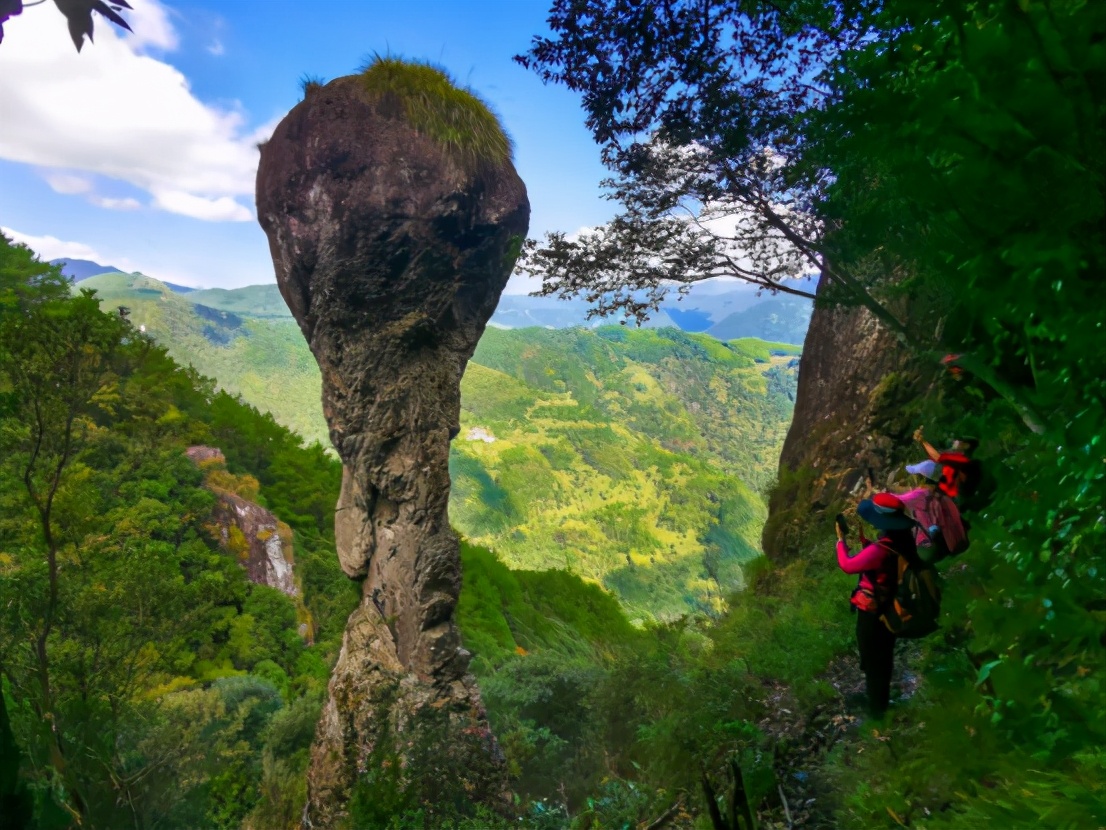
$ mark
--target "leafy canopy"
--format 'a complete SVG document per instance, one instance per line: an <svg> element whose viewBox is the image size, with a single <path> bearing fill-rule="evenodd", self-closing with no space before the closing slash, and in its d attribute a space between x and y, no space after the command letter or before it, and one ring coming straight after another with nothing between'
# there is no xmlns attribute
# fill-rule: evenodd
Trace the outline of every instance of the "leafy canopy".
<svg viewBox="0 0 1106 830"><path fill-rule="evenodd" d="M129 24L118 12L123 8L132 9L126 0L62 0L53 0L57 8L66 18L69 32L78 53L82 48L86 36L91 43L93 39L94 25L92 15L93 10L116 25L131 32ZM23 0L0 0L0 43L3 39L3 24L12 17L21 14L25 7L37 5L44 0L25 4Z"/></svg>
<svg viewBox="0 0 1106 830"><path fill-rule="evenodd" d="M665 281L683 284L714 276L735 276L770 290L812 296L791 279L825 269L817 244L825 229L813 208L828 180L823 171L805 165L805 118L834 95L824 84L827 68L836 57L868 35L872 3L817 4L679 0L663 3L556 0L548 20L555 36L534 38L531 50L515 59L544 78L581 93L588 122L612 176L604 183L621 211L610 223L577 239L550 233L543 246L531 242L524 266L544 278L543 294L585 294L602 315L622 308L642 318L655 309L668 288Z"/></svg>

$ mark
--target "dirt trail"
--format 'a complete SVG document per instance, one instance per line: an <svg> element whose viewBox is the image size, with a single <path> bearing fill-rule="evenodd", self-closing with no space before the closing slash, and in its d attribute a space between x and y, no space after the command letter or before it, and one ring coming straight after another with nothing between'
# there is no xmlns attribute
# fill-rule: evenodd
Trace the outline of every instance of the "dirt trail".
<svg viewBox="0 0 1106 830"><path fill-rule="evenodd" d="M890 724L874 724L866 718L863 705L865 695L864 678L856 657L851 655L836 658L818 679L831 685L838 693L832 702L818 705L808 712L803 712L791 689L782 683L766 684L766 697L762 701L770 713L758 725L762 732L772 737L776 746L775 768L781 798L768 809L765 804L757 814L761 830L831 830L837 826L834 816L835 794L822 775L822 767L829 752L841 742L851 743L866 729L886 730ZM918 644L906 642L897 647L892 689L893 708L910 700L917 690L920 678L913 668L919 653Z"/></svg>

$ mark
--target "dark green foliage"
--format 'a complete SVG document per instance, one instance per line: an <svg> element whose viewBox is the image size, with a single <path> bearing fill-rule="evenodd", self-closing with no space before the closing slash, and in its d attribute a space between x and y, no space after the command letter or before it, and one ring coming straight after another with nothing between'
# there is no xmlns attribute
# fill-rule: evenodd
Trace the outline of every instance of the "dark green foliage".
<svg viewBox="0 0 1106 830"><path fill-rule="evenodd" d="M255 286L230 292L217 289L181 294L174 293L164 284L137 274L112 273L95 276L74 286L74 291L84 288L95 289L102 308L112 314L120 304L130 309L130 322L143 327L182 366L191 365L198 373L217 380L219 388L268 412L311 442L320 441L329 446L326 426L319 407L320 382L318 368L296 324L288 312L275 286ZM240 319L240 325L229 329L223 324L232 319ZM193 300L210 310L204 319ZM209 326L216 342L204 332Z"/></svg>
<svg viewBox="0 0 1106 830"><path fill-rule="evenodd" d="M461 548L465 580L456 614L468 649L473 652L478 664L491 669L522 650L549 649L576 655L588 654L634 640L635 632L611 595L565 571L518 571L509 569L490 551L463 541Z"/></svg>
<svg viewBox="0 0 1106 830"><path fill-rule="evenodd" d="M4 681L0 677L0 812L13 830L20 830L31 827L33 812L33 798L25 783L20 777L20 767L23 762L23 754L18 745L12 732L7 710L7 694Z"/></svg>
<svg viewBox="0 0 1106 830"><path fill-rule="evenodd" d="M306 757L301 727L293 739L270 727L286 709L313 723L344 619L357 600L334 560L332 515L340 468L317 447L307 451L300 439L171 361L166 353L86 295L71 297L55 270L0 239L0 496L0 662L4 691L0 738L5 744L0 796L8 800L4 817L15 817L33 801L32 826L67 827L75 815L93 826L238 827L253 809L287 827L298 822ZM317 640L309 647L300 636L297 604L279 591L251 584L239 564L222 552L208 530L214 499L183 450L193 442L222 446L232 470L261 480L261 498L296 528L297 565ZM280 741L279 758L266 741Z"/></svg>
<svg viewBox="0 0 1106 830"><path fill-rule="evenodd" d="M487 791L499 780L492 770L481 768L473 759L487 758L486 745L492 738L485 728L482 735L466 729L461 733L449 724L450 713L427 706L404 714L403 729L397 733L393 724L394 697L377 702L374 735L371 751L360 765L360 774L353 786L348 804L351 827L379 830L468 826L495 827L504 824L503 817L493 817L483 805L495 802L497 793Z"/></svg>

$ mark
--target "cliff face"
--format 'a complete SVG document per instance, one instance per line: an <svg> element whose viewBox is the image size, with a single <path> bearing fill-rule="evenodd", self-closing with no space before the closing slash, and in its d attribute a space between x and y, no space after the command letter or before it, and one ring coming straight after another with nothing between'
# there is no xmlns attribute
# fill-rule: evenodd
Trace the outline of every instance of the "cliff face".
<svg viewBox="0 0 1106 830"><path fill-rule="evenodd" d="M283 119L262 151L257 184L258 219L268 236L279 286L320 367L323 381L323 410L345 471L334 525L339 559L347 575L363 579L363 604L351 615L312 754L305 826L333 826L346 821L352 793L370 799L380 766L402 757L407 788L424 779L455 789L471 802L499 802L506 791L505 767L496 749L453 617L460 587L459 545L447 516L449 441L459 432L460 379L511 272L528 225L529 209L525 188L508 159L486 164L468 164L451 153L449 144L412 127L399 99L370 95L362 77L346 77L314 90ZM415 759L420 742L441 748ZM469 740L475 735L489 735L487 743Z"/></svg>
<svg viewBox="0 0 1106 830"><path fill-rule="evenodd" d="M293 580L293 554L291 530L268 510L233 493L217 492L218 500L213 517L219 526L223 545L237 553L252 582L275 588L290 596L298 596L299 592ZM242 542L238 542L237 535L241 534Z"/></svg>
<svg viewBox="0 0 1106 830"><path fill-rule="evenodd" d="M769 516L762 535L765 554L776 561L785 561L796 554L801 535L810 525L811 517L852 504L871 488L881 489L901 474L902 453L911 446L911 433L922 421L918 403L935 380L935 372L914 362L895 337L864 308L816 307L803 347L793 419L781 453L779 479L769 501ZM824 276L818 292L825 288Z"/></svg>
<svg viewBox="0 0 1106 830"><path fill-rule="evenodd" d="M225 470L225 457L217 447L193 446L186 451L187 457L207 472L205 483L218 499L211 518L224 549L231 553L245 569L252 582L274 588L296 598L299 593L293 574L293 535L290 527L265 508L227 488L233 478Z"/></svg>

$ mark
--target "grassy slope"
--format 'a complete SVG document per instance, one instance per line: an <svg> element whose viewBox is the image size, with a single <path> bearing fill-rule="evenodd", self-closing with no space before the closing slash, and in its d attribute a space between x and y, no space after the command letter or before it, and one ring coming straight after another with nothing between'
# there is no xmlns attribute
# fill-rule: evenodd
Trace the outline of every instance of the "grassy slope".
<svg viewBox="0 0 1106 830"><path fill-rule="evenodd" d="M291 319L291 315L275 283L250 286L230 290L217 288L199 290L188 294L188 302L199 303L209 307L234 313L238 315L271 318Z"/></svg>
<svg viewBox="0 0 1106 830"><path fill-rule="evenodd" d="M593 330L487 330L462 383L462 434L453 447L451 518L460 531L478 543L495 549L512 567L531 569L565 568L614 590L633 619L673 617L695 609L718 610L726 593L743 584L741 564L757 555L765 511L759 492L770 483L791 412L796 347L747 339L728 344L671 329L645 331L610 327ZM250 310L268 314L280 299L274 285L251 292L198 292L184 297L141 275L112 274L88 279L81 286L97 289L106 309L126 304L135 325L143 325L182 363L189 364L311 441L327 442L317 367L293 319L250 317ZM494 443L466 439L476 427L495 437Z"/></svg>

